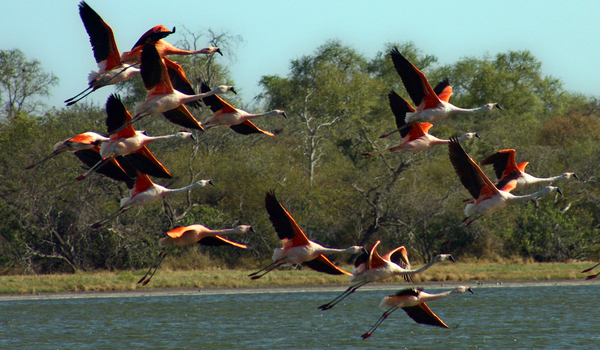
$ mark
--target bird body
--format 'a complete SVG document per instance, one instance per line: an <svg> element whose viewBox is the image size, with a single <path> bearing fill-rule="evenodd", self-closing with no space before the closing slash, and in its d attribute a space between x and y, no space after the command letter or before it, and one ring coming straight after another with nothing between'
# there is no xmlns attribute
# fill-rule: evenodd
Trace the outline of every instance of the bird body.
<svg viewBox="0 0 600 350"><path fill-rule="evenodd" d="M201 180L184 187L175 189L171 189L155 183L146 174L142 174L138 172L138 176L133 189L131 189L129 197L122 198L120 202L120 208L115 212L104 219L92 225L94 229L101 227L108 222L114 219L124 212L136 206L143 206L154 202L164 197L174 193L185 192L198 187L204 187L213 183L209 180Z"/></svg>
<svg viewBox="0 0 600 350"><path fill-rule="evenodd" d="M95 132L85 132L56 143L53 147L53 151L52 153L36 163L27 166L26 169L30 169L62 153L69 151L74 152L91 149L102 144L104 142L110 141L110 139L102 135Z"/></svg>
<svg viewBox="0 0 600 350"><path fill-rule="evenodd" d="M481 111L490 111L495 108L502 109L497 103L490 103L480 107L467 109L458 107L448 102L447 102L452 94L452 89L449 85L439 95L431 87L425 75L409 61L395 48L391 50L391 57L395 68L400 76L407 91L416 107L416 109L406 112L405 123L424 122L432 122L457 113L473 113ZM443 94L443 98L439 96Z"/></svg>
<svg viewBox="0 0 600 350"><path fill-rule="evenodd" d="M257 127L251 120L256 118L274 115L274 116L279 115L286 117L284 111L278 110L274 110L260 114L251 114L243 110L234 107L225 101L219 96L217 94L204 98L203 101L209 107L214 114L207 119L204 124L208 128L220 126L228 126L235 132L243 134L262 133L270 136L274 136L274 134L268 131L263 130ZM211 89L204 83L201 84L201 92L207 92Z"/></svg>
<svg viewBox="0 0 600 350"><path fill-rule="evenodd" d="M403 289L394 295L384 297L379 306L381 308L389 308L371 328L368 332L364 333L361 337L364 339L368 338L389 315L397 309L402 308L415 322L445 328L450 328L439 317L430 310L426 303L427 302L436 300L447 297L454 294L461 294L467 292L474 293L468 286L460 286L455 289L440 293L432 294L424 292L422 289L418 288Z"/></svg>
<svg viewBox="0 0 600 350"><path fill-rule="evenodd" d="M169 75L165 61L161 58L153 43L146 43L141 55L141 71L142 79L147 90L146 100L137 104L134 111L135 117L129 124L134 122L147 115L158 113L162 113L170 121L176 124L189 128L203 130L201 125L189 111L184 104L193 102L218 93L224 93L228 91L235 92L233 87L222 85L213 90L206 93L188 95L180 92L174 89Z"/></svg>
<svg viewBox="0 0 600 350"><path fill-rule="evenodd" d="M158 269L160 265L166 256L170 248L179 247L196 243L211 246L218 246L227 245L239 248L246 249L248 246L228 240L219 235L237 234L243 234L249 232L254 232L253 228L249 225L240 225L235 228L227 229L210 229L198 223L193 225L185 226L176 228L167 232L165 237L159 239L159 246L168 248L161 252L153 263L148 271L138 282L144 285L148 284Z"/></svg>
<svg viewBox="0 0 600 350"><path fill-rule="evenodd" d="M504 149L506 150L501 150L491 155L482 161L481 162L481 166L485 165L492 164L498 181L499 186L517 191L526 187L538 184L547 184L562 180L566 180L572 177L578 179L577 175L572 172L566 172L560 175L544 178L536 177L525 172L525 169L529 162L516 163L515 156L516 151L513 149Z"/></svg>
<svg viewBox="0 0 600 350"><path fill-rule="evenodd" d="M138 150L148 144L156 141L174 139L186 139L192 137L192 133L183 131L168 135L156 136L148 136L142 131L138 131L136 130L134 135L130 137L111 138L110 141L103 144L102 153L103 158L129 154Z"/></svg>
<svg viewBox="0 0 600 350"><path fill-rule="evenodd" d="M257 279L276 268L282 266L303 263L310 268L320 272L336 275L342 274L351 275L351 274L339 268L329 261L323 254L332 253L357 253L363 248L359 246L353 246L346 249L341 249L327 248L309 240L290 214L277 200L273 192L267 192L265 199L265 206L269 215L269 218L275 230L282 242L283 248L274 248L273 263L262 269L249 275L253 279ZM264 273L258 274L263 271Z"/></svg>
<svg viewBox="0 0 600 350"><path fill-rule="evenodd" d="M355 283L338 296L328 303L319 306L319 309L326 310L330 309L361 287L371 282L382 280L395 276L401 276L408 281L412 281L412 276L426 270L436 263L448 260L454 261L454 258L449 254L437 254L431 262L418 269L411 269L406 248L402 246L393 249L383 256L380 256L377 251L377 246L381 243L378 241L366 249L364 249L362 254L357 257L350 282Z"/></svg>
<svg viewBox="0 0 600 350"><path fill-rule="evenodd" d="M520 196L513 195L509 192L512 188L507 185L499 188L493 184L477 164L462 148L456 138L453 138L449 144L449 154L450 160L455 170L463 185L469 192L473 200L465 206L465 221L472 217L475 217L469 221L468 225L483 215L489 215L501 209L509 204L516 203L532 199L555 192L562 193L558 187L548 186L539 191L531 194Z"/></svg>

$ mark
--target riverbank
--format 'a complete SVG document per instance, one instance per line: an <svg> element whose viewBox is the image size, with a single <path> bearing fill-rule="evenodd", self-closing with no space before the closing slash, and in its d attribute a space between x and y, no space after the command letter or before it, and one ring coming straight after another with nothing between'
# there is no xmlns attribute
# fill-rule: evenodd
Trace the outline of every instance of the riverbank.
<svg viewBox="0 0 600 350"><path fill-rule="evenodd" d="M172 295L204 293L238 293L296 291L336 291L348 288L349 276L332 276L320 273L305 268L300 270L283 270L273 271L259 280L251 280L247 275L254 271L246 270L230 270L216 269L180 271L159 270L148 285L144 286L137 283L146 271L96 272L68 274L19 276L0 276L0 300L14 299L20 297L33 298L54 295L54 297L91 297L97 294L108 296L123 293L133 296L144 295ZM581 271L593 265L593 262L543 263L522 263L459 262L440 264L415 277L416 284L426 287L449 286L464 284L482 287L532 285L598 283L594 280L587 281ZM397 277L383 282L370 284L364 288L390 289L407 287L401 278ZM351 270L351 266L343 266L347 270Z"/></svg>

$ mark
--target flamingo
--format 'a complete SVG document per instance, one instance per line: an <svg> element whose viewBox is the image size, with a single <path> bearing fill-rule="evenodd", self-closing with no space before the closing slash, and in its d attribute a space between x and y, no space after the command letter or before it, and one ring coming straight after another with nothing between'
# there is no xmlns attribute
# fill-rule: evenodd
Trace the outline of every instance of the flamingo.
<svg viewBox="0 0 600 350"><path fill-rule="evenodd" d="M91 132L85 132L56 143L53 147L53 152L41 160L26 167L26 169L31 169L48 160L60 154L68 151L75 152L82 150L91 149L105 142L111 141L110 139L98 133L89 131Z"/></svg>
<svg viewBox="0 0 600 350"><path fill-rule="evenodd" d="M441 299L454 294L461 294L467 292L474 294L471 288L467 286L460 286L455 289L441 293L433 294L426 293L420 288L414 288L404 289L391 296L384 297L379 306L381 308L389 307L371 328L371 329L362 335L362 339L369 338L382 322L393 312L400 308L406 312L408 316L418 323L446 328L449 328L439 317L430 310L426 303L430 301Z"/></svg>
<svg viewBox="0 0 600 350"><path fill-rule="evenodd" d="M166 178L173 178L169 172L152 154L145 145L156 141L172 139L181 139L194 138L192 133L188 132L179 132L175 134L151 137L144 134L143 131L137 131L130 125L116 134L114 131L123 125L132 120L132 116L124 106L119 96L115 94L111 94L108 99L106 105L107 116L106 123L110 137L109 141L103 143L101 150L101 161L84 174L79 176L76 180L83 180L91 173L103 164L118 156L124 156L135 167L142 173L157 177Z"/></svg>
<svg viewBox="0 0 600 350"><path fill-rule="evenodd" d="M517 164L515 160L515 149L505 149L497 152L484 159L481 163L482 167L484 165L493 164L494 170L499 183L497 186L508 186L515 191L537 184L551 183L555 181L568 179L572 177L579 179L579 178L574 172L566 172L560 175L546 178L540 178L532 176L524 171L529 162L525 162ZM510 184L506 184L504 179L509 179Z"/></svg>
<svg viewBox="0 0 600 350"><path fill-rule="evenodd" d="M437 254L432 261L420 268L415 270L411 268L406 248L402 246L393 249L382 257L377 251L377 247L381 241L377 241L356 258L351 283L355 283L338 296L328 303L317 307L322 310L326 310L330 309L361 287L371 282L382 280L395 276L401 276L407 281L412 281L412 276L426 270L437 263L448 260L455 261L453 257L449 254Z"/></svg>
<svg viewBox="0 0 600 350"><path fill-rule="evenodd" d="M590 268L583 270L582 273L586 273L591 271L595 268L599 266L600 266L600 263L598 263ZM599 276L600 274L600 273L596 273L598 274L592 275L587 276L586 280L590 280L595 278Z"/></svg>
<svg viewBox="0 0 600 350"><path fill-rule="evenodd" d="M432 123L422 122L416 122L407 125L404 118L407 112L414 111L414 108L394 91L392 90L388 95L390 106L396 118L396 123L403 139L401 144L390 148L387 150L393 152L399 150L410 152L418 152L426 149L432 146L449 144L450 140L440 139L427 133L432 126ZM477 138L481 139L477 133L471 132L457 138L460 142ZM378 152L366 152L362 154L366 156L386 152L380 151ZM381 137L386 137L390 134L386 134Z"/></svg>
<svg viewBox="0 0 600 350"><path fill-rule="evenodd" d="M216 94L203 99L204 104L210 107L214 114L205 121L204 125L210 128L221 125L228 126L235 132L246 135L256 133L262 133L270 136L274 136L274 134L268 131L264 131L251 122L251 119L266 116L277 115L281 115L286 118L285 112L280 110L274 110L260 114L251 114L243 110L235 108L226 102L219 96ZM207 92L211 89L204 83L201 84L201 92Z"/></svg>
<svg viewBox="0 0 600 350"><path fill-rule="evenodd" d="M499 187L495 186L475 162L462 148L456 138L452 138L449 144L449 154L450 160L455 170L463 185L469 192L474 200L470 203L466 203L465 212L466 218L462 221L465 222L473 217L467 224L467 226L482 216L491 214L501 209L505 206L509 204L521 202L532 199L555 192L562 194L558 187L548 186L539 191L531 194L520 196L513 195L508 191L512 190L509 179L505 178L505 185L498 184Z"/></svg>
<svg viewBox="0 0 600 350"><path fill-rule="evenodd" d="M210 229L198 223L193 225L185 226L176 228L167 232L167 236L160 239L158 243L160 247L167 247L167 249L159 254L157 258L148 271L137 283L144 285L148 284L158 269L170 249L169 248L179 247L196 243L209 246L219 246L226 245L246 249L246 245L234 242L221 237L221 235L232 234L244 234L248 232L255 232L251 225L240 225L235 228L227 229Z"/></svg>
<svg viewBox="0 0 600 350"><path fill-rule="evenodd" d="M99 71L92 71L88 77L88 88L72 98L65 100L68 106L74 104L87 96L94 91L104 86L116 84L127 80L136 75L140 74L140 69L136 67L136 62L122 62L122 58L117 46L112 28L83 0L79 5L79 13L89 37L95 59L99 67ZM143 35L140 41L145 40L159 40L173 33L163 26L156 26ZM86 94L79 98L82 94Z"/></svg>
<svg viewBox="0 0 600 350"><path fill-rule="evenodd" d="M283 248L275 248L273 256L273 263L258 271L249 275L253 279L258 279L279 266L303 263L310 268L319 272L335 275L343 274L348 275L352 275L331 263L323 254L334 253L350 253L355 254L363 248L359 246L352 246L346 249L341 249L327 248L309 240L290 214L277 200L273 191L266 193L265 202L265 206L272 224L280 240L282 240Z"/></svg>
<svg viewBox="0 0 600 350"><path fill-rule="evenodd" d="M395 68L402 80L413 102L417 106L415 111L407 112L405 119L406 123L421 122L432 122L457 113L473 113L481 111L490 111L495 108L502 109L498 103L489 103L481 107L468 109L459 108L447 102L447 99L441 99L431 87L425 75L402 55L400 53L397 48L391 49L391 57ZM450 86L450 90L445 90L451 95L452 91Z"/></svg>
<svg viewBox="0 0 600 350"><path fill-rule="evenodd" d="M161 113L170 121L176 124L189 128L200 130L204 130L200 123L192 115L184 104L202 99L217 93L224 93L228 91L235 92L233 87L223 85L218 87L210 92L192 95L188 95L180 92L174 89L169 76L165 62L160 56L153 43L146 43L141 55L141 73L142 79L147 90L147 95L146 100L137 104L134 112L135 116L133 119L116 131L116 132L148 115L155 113Z"/></svg>
<svg viewBox="0 0 600 350"><path fill-rule="evenodd" d="M185 192L197 187L204 187L208 185L212 185L214 186L211 180L201 180L185 187L174 189L170 189L152 182L148 175L144 174L138 172L138 176L134 187L130 192L130 196L126 198L122 198L120 206L118 210L102 220L93 224L91 228L96 229L101 227L111 220L116 219L119 215L136 206L141 206L146 205L166 196L174 193Z"/></svg>

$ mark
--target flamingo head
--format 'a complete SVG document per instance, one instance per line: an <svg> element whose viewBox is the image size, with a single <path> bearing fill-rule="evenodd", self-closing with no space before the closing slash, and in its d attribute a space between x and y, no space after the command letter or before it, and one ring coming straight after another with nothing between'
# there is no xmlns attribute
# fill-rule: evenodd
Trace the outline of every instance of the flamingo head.
<svg viewBox="0 0 600 350"><path fill-rule="evenodd" d="M240 225L236 228L241 232L239 233L255 232L251 225Z"/></svg>
<svg viewBox="0 0 600 350"><path fill-rule="evenodd" d="M448 260L455 262L455 260L452 256L451 254L439 254L435 256L434 259L435 262L442 262Z"/></svg>
<svg viewBox="0 0 600 350"><path fill-rule="evenodd" d="M196 183L197 184L201 187L206 187L204 186L210 185L214 186L213 182L210 180L201 180Z"/></svg>
<svg viewBox="0 0 600 350"><path fill-rule="evenodd" d="M579 180L579 178L575 173L571 172L567 172L563 174L563 176L565 179L569 179L570 177L574 177L574 178Z"/></svg>
<svg viewBox="0 0 600 350"><path fill-rule="evenodd" d="M220 85L215 89L216 93L218 93L222 94L230 91L234 93L235 94L237 94L237 92L235 91L233 86L224 85Z"/></svg>
<svg viewBox="0 0 600 350"><path fill-rule="evenodd" d="M467 292L467 291L473 294L475 294L474 293L470 287L466 286L458 286L456 290L457 293L462 293L460 294Z"/></svg>
<svg viewBox="0 0 600 350"><path fill-rule="evenodd" d="M195 140L195 138L193 134L192 133L185 130L184 130L175 134L177 139L183 139L190 138L193 140Z"/></svg>
<svg viewBox="0 0 600 350"><path fill-rule="evenodd" d="M493 110L495 108L499 108L497 109L503 110L503 108L497 103L489 103L485 105L486 109L489 111Z"/></svg>

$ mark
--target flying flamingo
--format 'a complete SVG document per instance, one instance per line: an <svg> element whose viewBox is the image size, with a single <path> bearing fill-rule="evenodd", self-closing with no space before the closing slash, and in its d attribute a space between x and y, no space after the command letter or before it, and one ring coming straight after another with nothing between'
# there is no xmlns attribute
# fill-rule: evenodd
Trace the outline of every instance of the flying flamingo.
<svg viewBox="0 0 600 350"><path fill-rule="evenodd" d="M525 162L517 164L515 160L515 149L506 149L496 152L485 159L479 164L484 165L493 164L494 170L499 183L497 186L508 186L516 191L532 185L539 184L551 183L555 181L568 179L572 177L579 179L575 173L571 172L566 172L560 175L546 178L540 178L532 176L524 171L529 162ZM510 179L510 184L506 184L504 179Z"/></svg>
<svg viewBox="0 0 600 350"><path fill-rule="evenodd" d="M410 152L418 152L426 149L432 146L449 144L450 140L440 139L428 133L428 130L432 127L432 123L422 122L415 122L407 125L404 119L407 112L414 111L414 108L394 91L392 90L388 95L390 106L396 118L396 123L401 134L402 138L402 144L392 147L387 150L392 152L398 150ZM464 135L457 139L460 141L470 140L474 138L480 138L479 134L471 132ZM386 152L380 151L378 152L366 152L362 154L366 156ZM386 134L381 137L386 137L390 134Z"/></svg>
<svg viewBox="0 0 600 350"><path fill-rule="evenodd" d="M65 100L68 106L77 102L99 88L125 81L136 75L140 74L140 70L136 66L136 62L122 62L122 58L117 46L112 28L83 0L79 5L79 13L89 37L95 59L99 67L99 71L92 71L88 77L88 88L72 98ZM173 33L163 26L156 26L142 36L139 40L148 39L156 41ZM78 99L77 99L81 94L86 94Z"/></svg>
<svg viewBox="0 0 600 350"><path fill-rule="evenodd" d="M69 151L74 152L87 149L91 149L103 143L101 142L106 142L110 141L110 139L102 135L95 132L84 132L86 133L79 134L63 141L57 142L53 147L53 152L41 160L37 162L26 167L26 169L31 169L44 162L62 153Z"/></svg>
<svg viewBox="0 0 600 350"><path fill-rule="evenodd" d="M96 172L100 174L121 182L125 182L128 188L131 189L135 186L135 182L137 177L137 170L126 160L121 157L117 157L104 163L103 166L96 169ZM94 148L75 151L74 154L81 161L89 167L92 167L102 161L102 158L100 154L100 146L95 146Z"/></svg>
<svg viewBox="0 0 600 350"><path fill-rule="evenodd" d="M241 134L245 134L262 133L271 136L275 136L271 132L262 130L252 123L251 120L259 117L275 115L281 115L286 118L284 111L278 110L273 110L269 112L260 114L251 114L245 111L236 108L227 103L219 96L216 94L203 99L204 104L210 107L214 114L206 120L204 124L208 129L214 127L221 125L228 126L234 131ZM207 92L211 89L204 83L201 84L201 92Z"/></svg>
<svg viewBox="0 0 600 350"><path fill-rule="evenodd" d="M135 167L142 173L157 177L166 178L173 178L169 172L152 154L145 145L160 140L193 138L193 134L188 132L179 132L175 134L151 137L146 135L141 131L136 131L131 124L120 131L115 133L114 131L128 122L132 120L132 116L124 106L119 96L115 94L111 94L108 99L106 105L107 116L106 123L110 139L108 142L104 142L101 148L101 161L84 174L79 176L76 180L82 180L103 164L118 156L123 156Z"/></svg>
<svg viewBox="0 0 600 350"><path fill-rule="evenodd" d="M430 301L441 299L453 294L461 294L468 291L474 294L471 288L466 286L459 286L456 289L436 294L430 294L425 292L420 288L411 288L401 290L394 295L384 297L379 306L381 308L390 307L372 327L372 328L361 336L364 339L368 338L390 314L400 308L406 312L408 316L418 323L446 328L449 328L439 317L430 310L426 303Z"/></svg>
<svg viewBox="0 0 600 350"><path fill-rule="evenodd" d="M397 48L391 49L391 57L395 68L402 80L408 93L416 106L416 111L406 113L405 123L422 122L432 122L436 120L441 119L453 114L460 113L472 113L482 111L490 111L495 108L502 109L497 103L490 103L478 108L465 109L454 106L438 96L431 87L425 75L402 55L400 53Z"/></svg>
<svg viewBox="0 0 600 350"><path fill-rule="evenodd" d="M203 130L201 125L188 110L184 104L202 99L217 93L224 93L228 91L235 92L233 87L223 85L218 87L210 92L192 95L188 95L180 92L174 89L169 76L165 62L160 56L153 43L146 43L141 55L141 74L144 85L147 90L147 96L145 101L137 104L134 112L135 116L134 119L115 131L118 131L146 116L155 113L161 113L171 122L185 127L199 130Z"/></svg>
<svg viewBox="0 0 600 350"><path fill-rule="evenodd" d="M284 265L290 265L303 263L310 268L319 272L335 275L343 274L348 275L352 274L338 268L322 254L335 253L357 253L363 248L359 246L353 246L346 249L341 249L327 248L309 240L290 214L276 199L274 192L267 192L265 199L265 206L272 224L279 238L282 242L283 248L275 248L273 256L273 263L258 271L249 275L253 279L258 279L274 269Z"/></svg>
<svg viewBox="0 0 600 350"><path fill-rule="evenodd" d="M206 54L221 53L218 47L209 47L198 50L183 50L175 47L162 39L171 34L175 33L175 27L172 31L161 25L155 26L142 35L130 51L125 52L121 55L118 50L112 29L88 4L83 1L79 5L79 11L90 40L99 71L92 71L88 78L88 88L72 98L65 100L68 106L77 102L99 88L125 81L136 75L140 74L139 66L141 58L141 52L145 43L150 42L156 43L158 51L162 57L175 54L180 55ZM77 99L81 94L85 95Z"/></svg>
<svg viewBox="0 0 600 350"><path fill-rule="evenodd" d="M371 282L382 280L395 276L401 276L408 281L412 281L412 276L428 269L435 264L441 262L448 260L455 261L453 257L449 254L437 254L431 262L418 269L411 269L406 248L403 246L398 247L390 251L382 257L377 251L377 247L381 241L377 241L363 252L355 261L355 266L353 270L353 276L350 282L355 283L338 296L331 301L318 307L319 309L324 310L330 309L361 287Z"/></svg>
<svg viewBox="0 0 600 350"><path fill-rule="evenodd" d="M227 229L211 229L199 224L175 228L167 232L165 237L159 240L159 247L168 247L164 251L159 254L157 258L148 271L138 282L144 285L148 284L158 269L160 265L170 250L169 248L179 247L196 243L208 246L221 246L226 245L246 249L248 246L225 239L220 235L233 234L243 234L249 232L255 232L250 225L240 225L235 228Z"/></svg>
<svg viewBox="0 0 600 350"><path fill-rule="evenodd" d="M600 263L595 265L590 268L583 270L582 273L586 273L591 271L595 268L599 266L600 266ZM600 273L596 273L598 274L592 275L587 276L586 280L590 280L595 278L599 276L600 274Z"/></svg>
<svg viewBox="0 0 600 350"><path fill-rule="evenodd" d="M213 185L212 180L201 180L185 187L176 189L170 189L152 182L148 175L139 173L134 187L130 192L130 196L126 198L122 198L120 208L118 210L102 220L93 224L91 228L96 229L101 227L111 220L115 219L124 212L136 206L142 206L156 201L161 198L174 193L185 192L197 187L204 187L208 185Z"/></svg>
<svg viewBox="0 0 600 350"><path fill-rule="evenodd" d="M508 191L512 190L510 181L507 181L505 186L496 187L489 179L476 163L462 148L456 138L452 138L449 144L449 154L450 160L455 170L463 185L469 192L474 200L470 203L467 203L465 210L466 217L464 222L473 217L467 224L467 226L482 216L491 214L499 210L509 204L522 202L555 192L562 193L558 187L548 186L539 191L528 195L518 196L513 195Z"/></svg>

